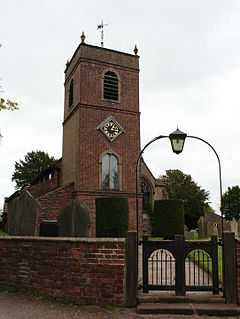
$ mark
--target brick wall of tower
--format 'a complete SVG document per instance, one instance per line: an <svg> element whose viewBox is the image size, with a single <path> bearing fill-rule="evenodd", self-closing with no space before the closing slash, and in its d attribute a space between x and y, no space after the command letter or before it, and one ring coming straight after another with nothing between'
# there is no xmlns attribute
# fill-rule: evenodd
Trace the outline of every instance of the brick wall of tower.
<svg viewBox="0 0 240 319"><path fill-rule="evenodd" d="M120 164L121 186L121 190L125 192L135 192L135 167L139 149L139 140L138 138L139 130L136 124L138 121L138 114L132 114L130 115L115 111L115 113L105 110L100 110L100 111L84 107L79 110L80 114L80 125L82 128L79 138L79 179L79 185L77 185L77 189L82 190L87 190L92 191L101 190L100 185L101 172L100 161L103 152L112 151L118 155ZM96 129L101 122L112 114L124 129L126 131L118 137L113 142L109 142L107 138L103 135L101 131Z"/></svg>
<svg viewBox="0 0 240 319"><path fill-rule="evenodd" d="M62 184L64 185L72 182L76 183L78 169L79 155L78 156L79 149L78 144L79 146L79 111L74 112L73 116L69 117L68 121L65 123L63 133L63 148L62 169Z"/></svg>
<svg viewBox="0 0 240 319"><path fill-rule="evenodd" d="M138 70L133 71L128 69L117 66L112 66L107 64L101 63L83 62L80 66L81 78L76 80L79 84L81 94L80 97L80 104L84 104L84 105L110 108L119 109L120 111L135 112L139 112L139 89L138 85L139 77ZM104 73L108 70L112 70L118 75L119 79L119 88L120 98L118 102L114 102L108 101L103 99L103 81Z"/></svg>

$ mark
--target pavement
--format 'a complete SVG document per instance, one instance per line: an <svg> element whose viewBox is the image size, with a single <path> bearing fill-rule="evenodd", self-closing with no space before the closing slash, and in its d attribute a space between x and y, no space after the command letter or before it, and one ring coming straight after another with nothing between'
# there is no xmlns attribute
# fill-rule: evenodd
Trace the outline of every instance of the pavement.
<svg viewBox="0 0 240 319"><path fill-rule="evenodd" d="M201 319L210 319L225 318L232 319L237 317L220 317L210 316L212 317L193 315L189 316L181 315L144 315L136 314L135 309L110 307L86 306L80 306L67 304L67 305L52 301L45 300L30 296L18 293L0 292L0 319L111 319L109 318L118 319L139 319L143 318L162 319Z"/></svg>

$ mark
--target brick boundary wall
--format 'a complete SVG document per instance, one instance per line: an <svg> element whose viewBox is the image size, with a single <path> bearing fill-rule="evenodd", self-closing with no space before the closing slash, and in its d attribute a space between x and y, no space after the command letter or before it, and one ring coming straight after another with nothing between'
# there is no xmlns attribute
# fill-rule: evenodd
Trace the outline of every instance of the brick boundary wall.
<svg viewBox="0 0 240 319"><path fill-rule="evenodd" d="M236 242L236 247L235 245L236 253L236 275L237 279L236 277L237 289L237 301L239 305L240 303L240 241L238 240L234 241Z"/></svg>
<svg viewBox="0 0 240 319"><path fill-rule="evenodd" d="M62 301L67 301L79 304L93 304L104 305L108 304L117 305L125 305L126 258L125 239L85 238L56 238L24 237L1 237L0 242L0 287L6 288L10 287L19 290L25 290Z"/></svg>

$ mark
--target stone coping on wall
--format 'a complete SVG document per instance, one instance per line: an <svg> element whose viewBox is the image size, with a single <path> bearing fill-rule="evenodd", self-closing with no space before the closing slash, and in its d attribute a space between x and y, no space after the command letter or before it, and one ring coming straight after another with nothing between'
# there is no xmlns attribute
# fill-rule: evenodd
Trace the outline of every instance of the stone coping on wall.
<svg viewBox="0 0 240 319"><path fill-rule="evenodd" d="M16 240L35 241L46 241L59 242L63 241L74 242L95 243L102 243L106 242L123 243L125 242L125 238L97 238L77 237L48 237L28 236L2 236L4 237L0 237L0 240Z"/></svg>

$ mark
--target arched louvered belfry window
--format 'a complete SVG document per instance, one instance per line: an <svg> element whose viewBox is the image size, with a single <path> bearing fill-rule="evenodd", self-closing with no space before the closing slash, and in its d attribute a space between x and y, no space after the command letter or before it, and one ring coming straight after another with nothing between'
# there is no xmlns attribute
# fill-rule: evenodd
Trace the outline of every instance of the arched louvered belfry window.
<svg viewBox="0 0 240 319"><path fill-rule="evenodd" d="M113 72L111 71L107 71L104 75L104 89L103 87L104 95L104 99L116 101L120 100L119 99L119 83L117 75Z"/></svg>
<svg viewBox="0 0 240 319"><path fill-rule="evenodd" d="M101 168L101 186L103 190L119 190L119 165L118 158L114 155L110 153L108 153L103 155L101 163L102 163Z"/></svg>
<svg viewBox="0 0 240 319"><path fill-rule="evenodd" d="M73 78L70 83L69 92L69 98L68 102L69 108L73 105L74 101L74 85Z"/></svg>

